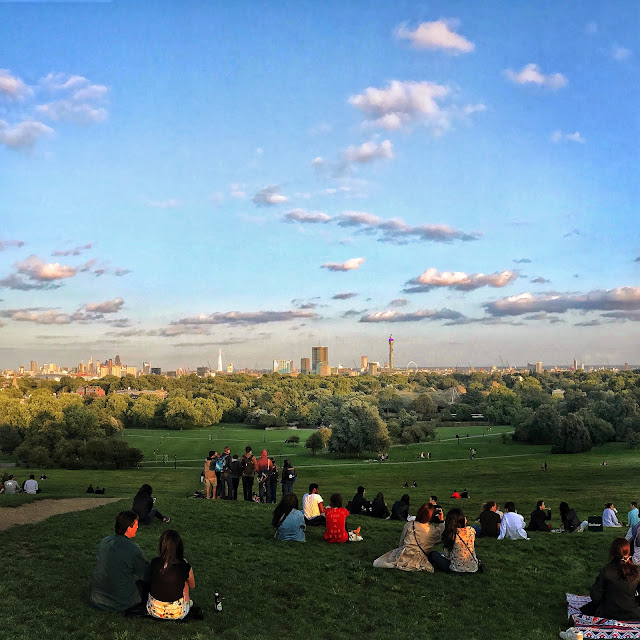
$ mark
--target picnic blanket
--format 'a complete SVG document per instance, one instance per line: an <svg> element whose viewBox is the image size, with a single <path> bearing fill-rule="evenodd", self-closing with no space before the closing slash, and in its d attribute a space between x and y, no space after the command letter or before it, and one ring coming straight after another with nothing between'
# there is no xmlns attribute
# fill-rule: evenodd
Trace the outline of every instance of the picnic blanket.
<svg viewBox="0 0 640 640"><path fill-rule="evenodd" d="M588 596L581 596L567 593L566 595L568 606L568 617L572 618L576 629L583 632L584 639L640 639L640 622L636 621L620 621L585 615L580 612L580 608L592 599Z"/></svg>

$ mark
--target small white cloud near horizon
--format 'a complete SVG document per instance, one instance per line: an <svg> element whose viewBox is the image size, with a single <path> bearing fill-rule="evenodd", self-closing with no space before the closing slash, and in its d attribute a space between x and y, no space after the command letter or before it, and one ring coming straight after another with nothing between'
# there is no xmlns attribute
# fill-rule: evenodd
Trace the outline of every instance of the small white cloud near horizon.
<svg viewBox="0 0 640 640"><path fill-rule="evenodd" d="M89 303L85 305L86 311L90 313L116 313L120 311L124 303L123 299L119 297L114 299L96 303Z"/></svg>
<svg viewBox="0 0 640 640"><path fill-rule="evenodd" d="M350 146L342 152L344 162L349 164L354 163L369 163L379 159L393 159L394 155L393 150L393 146L390 140L383 140L380 144L370 141L364 143L358 146Z"/></svg>
<svg viewBox="0 0 640 640"><path fill-rule="evenodd" d="M456 21L448 20L439 20L431 22L423 22L413 31L402 25L396 29L395 36L400 39L409 40L414 48L419 49L442 50L453 54L468 53L474 50L475 45L464 37L452 30L452 28L457 26Z"/></svg>
<svg viewBox="0 0 640 640"><path fill-rule="evenodd" d="M343 263L325 263L320 267L328 270L336 272L344 272L353 270L357 270L365 260L365 258L354 258L350 259Z"/></svg>
<svg viewBox="0 0 640 640"><path fill-rule="evenodd" d="M541 72L537 64L533 63L529 63L518 72L508 69L503 72L506 77L514 83L522 85L527 84L534 84L540 86L545 86L551 89L558 89L564 87L567 83L566 77L560 73L555 73L546 75Z"/></svg>
<svg viewBox="0 0 640 640"><path fill-rule="evenodd" d="M0 118L0 143L11 149L31 149L39 139L45 136L53 134L54 130L41 122L28 120L21 122L15 126L11 126L5 121Z"/></svg>
<svg viewBox="0 0 640 640"><path fill-rule="evenodd" d="M11 74L11 72L7 69L0 69L0 95L9 98L9 99L20 100L33 94L33 90L19 78Z"/></svg>
<svg viewBox="0 0 640 640"><path fill-rule="evenodd" d="M304 209L298 208L284 214L283 218L285 222L317 223L326 223L330 222L332 218L324 212L309 212Z"/></svg>
<svg viewBox="0 0 640 640"><path fill-rule="evenodd" d="M261 189L252 197L252 201L258 206L273 206L286 203L290 200L278 191L280 190L280 184L273 184L265 187Z"/></svg>
<svg viewBox="0 0 640 640"><path fill-rule="evenodd" d="M564 133L560 130L556 130L551 134L550 139L552 142L557 143L564 141L574 142L584 144L587 140L577 131L573 133Z"/></svg>
<svg viewBox="0 0 640 640"><path fill-rule="evenodd" d="M37 281L49 281L63 279L72 277L76 275L78 269L67 265L63 265L59 263L45 263L38 258L34 253L22 261L15 263L16 270L30 279Z"/></svg>

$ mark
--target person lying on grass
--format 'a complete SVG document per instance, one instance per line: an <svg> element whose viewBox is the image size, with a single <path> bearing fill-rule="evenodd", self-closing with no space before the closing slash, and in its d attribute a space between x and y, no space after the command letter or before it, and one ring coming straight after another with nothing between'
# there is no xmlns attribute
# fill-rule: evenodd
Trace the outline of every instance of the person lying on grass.
<svg viewBox="0 0 640 640"><path fill-rule="evenodd" d="M604 618L623 621L640 620L640 609L635 596L640 579L640 568L633 564L630 554L630 546L628 541L623 538L615 538L610 547L610 561L600 572L590 590L591 601L581 607L581 612L586 615L597 616Z"/></svg>
<svg viewBox="0 0 640 640"><path fill-rule="evenodd" d="M275 536L278 540L285 541L294 541L305 542L305 531L306 527L303 513L298 509L298 499L296 493L287 493L282 498L280 502L273 512L272 525L276 530Z"/></svg>
<svg viewBox="0 0 640 640"><path fill-rule="evenodd" d="M525 522L523 516L517 513L514 502L510 501L504 504L505 505L500 527L499 540L506 539L529 539L525 530Z"/></svg>
<svg viewBox="0 0 640 640"><path fill-rule="evenodd" d="M479 563L475 553L475 531L472 526L467 526L467 520L460 508L451 508L446 515L444 529L442 534L443 552L433 551L429 553L428 558L432 565L438 570L447 573L469 574L478 572Z"/></svg>
<svg viewBox="0 0 640 640"><path fill-rule="evenodd" d="M133 511L122 511L117 515L115 525L115 534L105 537L99 544L96 556L96 562L92 578L90 601L93 607L102 610L123 612L134 609L146 601L148 590L148 576L149 564L139 546L132 541L138 529L138 515Z"/></svg>
<svg viewBox="0 0 640 640"><path fill-rule="evenodd" d="M434 524L435 509L432 504L424 503L418 510L415 520L406 523L401 535L398 548L392 550L373 561L373 566L379 568L395 568L406 571L425 571L433 573L434 569L427 556L432 551L434 546L440 543L444 527L440 510L440 521Z"/></svg>
<svg viewBox="0 0 640 640"><path fill-rule="evenodd" d="M152 559L150 566L150 582L149 593L146 608L148 614L155 618L172 620L185 618L193 605L189 595L191 590L196 586L192 567L184 557L184 544L178 532L172 529L168 529L161 534L159 542L159 556Z"/></svg>
<svg viewBox="0 0 640 640"><path fill-rule="evenodd" d="M346 527L346 519L349 515L349 511L342 507L342 498L341 494L337 493L331 496L330 501L330 506L325 510L326 524L326 529L324 535L324 541L331 543L343 543L349 541L361 541L362 537L359 535L360 531L360 527L353 531L349 532Z"/></svg>

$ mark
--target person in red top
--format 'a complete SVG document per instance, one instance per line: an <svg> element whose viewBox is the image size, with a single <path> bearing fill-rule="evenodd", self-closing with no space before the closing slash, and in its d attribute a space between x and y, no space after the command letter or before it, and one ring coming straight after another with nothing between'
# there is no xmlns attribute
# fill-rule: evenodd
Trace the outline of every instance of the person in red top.
<svg viewBox="0 0 640 640"><path fill-rule="evenodd" d="M460 493L456 490L454 490L454 491L450 497L456 499L461 499L461 497Z"/></svg>
<svg viewBox="0 0 640 640"><path fill-rule="evenodd" d="M349 534L346 528L346 519L349 515L349 511L342 507L342 498L341 494L333 494L330 499L330 506L325 510L326 522L326 529L324 535L324 541L332 543L342 543L347 542L349 538Z"/></svg>

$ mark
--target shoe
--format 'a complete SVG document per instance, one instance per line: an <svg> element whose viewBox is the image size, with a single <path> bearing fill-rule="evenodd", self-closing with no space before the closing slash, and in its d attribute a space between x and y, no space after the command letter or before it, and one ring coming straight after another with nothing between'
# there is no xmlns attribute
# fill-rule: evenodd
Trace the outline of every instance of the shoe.
<svg viewBox="0 0 640 640"><path fill-rule="evenodd" d="M163 520L164 523L166 523L170 522L170 517L164 517Z"/></svg>

